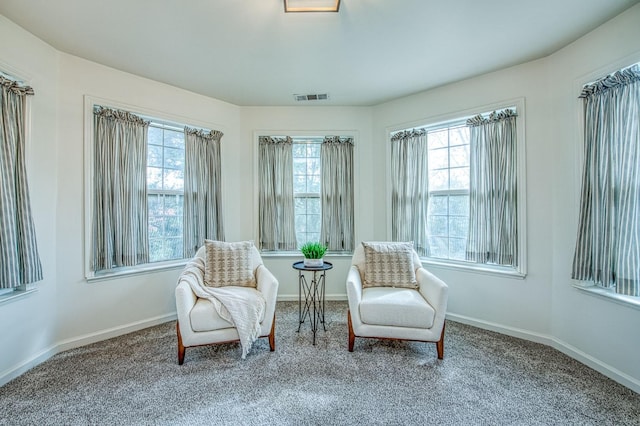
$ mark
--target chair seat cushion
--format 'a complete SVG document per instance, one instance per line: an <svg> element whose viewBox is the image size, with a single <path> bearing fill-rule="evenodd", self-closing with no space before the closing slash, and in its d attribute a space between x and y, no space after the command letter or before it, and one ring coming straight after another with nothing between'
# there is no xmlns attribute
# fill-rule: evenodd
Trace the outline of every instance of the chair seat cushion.
<svg viewBox="0 0 640 426"><path fill-rule="evenodd" d="M418 328L427 329L432 328L435 317L435 311L417 290L404 288L373 287L363 289L362 298L359 308L362 322L366 324L375 325Z"/></svg>
<svg viewBox="0 0 640 426"><path fill-rule="evenodd" d="M198 332L214 331L215 330L234 327L234 325L221 317L217 312L213 304L208 299L198 298L189 315L191 323L191 327L193 331ZM247 291L255 291L255 289L243 287L236 287L237 291L240 293ZM264 322L264 309L260 319L260 323Z"/></svg>

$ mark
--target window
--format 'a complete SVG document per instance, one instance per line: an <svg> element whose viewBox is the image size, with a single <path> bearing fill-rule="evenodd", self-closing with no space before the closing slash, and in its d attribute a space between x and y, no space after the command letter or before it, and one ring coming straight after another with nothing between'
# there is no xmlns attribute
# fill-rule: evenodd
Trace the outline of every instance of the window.
<svg viewBox="0 0 640 426"><path fill-rule="evenodd" d="M20 154L25 152L27 143L26 136L28 130L25 125L28 112L28 97L35 94L32 88L0 72L0 135L0 206L0 298L7 300L18 293L32 290L34 283L43 279L43 273L38 250L34 223L31 212L30 195L28 189L25 156Z"/></svg>
<svg viewBox="0 0 640 426"><path fill-rule="evenodd" d="M301 247L306 241L320 241L321 219L321 208L320 197L321 177L320 173L321 167L320 151L322 138L297 138L293 137L293 179L295 214L295 228L297 247Z"/></svg>
<svg viewBox="0 0 640 426"><path fill-rule="evenodd" d="M620 297L640 298L640 92L640 64L635 64L584 86L580 96L584 103L584 163L580 211L572 271L572 279L590 282L601 289Z"/></svg>
<svg viewBox="0 0 640 426"><path fill-rule="evenodd" d="M317 241L326 245L329 251L338 252L352 251L354 247L353 143L353 137L329 136L322 137L316 136L258 136L258 169L259 182L258 191L258 246L263 251L292 251L309 241Z"/></svg>
<svg viewBox="0 0 640 426"><path fill-rule="evenodd" d="M151 262L183 258L183 221L185 149L184 130L158 123L152 121L149 126L148 135L147 160L147 181L149 234L149 258Z"/></svg>
<svg viewBox="0 0 640 426"><path fill-rule="evenodd" d="M415 250L426 260L445 265L485 270L520 276L525 275L524 232L524 179L523 134L516 126L517 111L522 109L521 103L489 113L469 115L416 128L391 132L391 238L398 241L413 241Z"/></svg>
<svg viewBox="0 0 640 426"><path fill-rule="evenodd" d="M187 127L181 124L100 105L88 97L85 101L86 109L93 112L85 139L88 153L87 176L88 187L86 223L87 279L124 274L174 265L176 260L192 257L206 239L223 239L220 185L220 148L221 132Z"/></svg>
<svg viewBox="0 0 640 426"><path fill-rule="evenodd" d="M428 228L430 256L434 258L464 260L469 221L469 129L465 125L456 124L427 131L429 181Z"/></svg>

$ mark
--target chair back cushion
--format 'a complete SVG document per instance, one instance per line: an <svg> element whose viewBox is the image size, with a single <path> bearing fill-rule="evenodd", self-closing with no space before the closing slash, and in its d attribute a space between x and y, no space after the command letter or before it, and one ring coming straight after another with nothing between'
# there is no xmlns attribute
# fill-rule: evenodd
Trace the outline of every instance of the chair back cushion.
<svg viewBox="0 0 640 426"><path fill-rule="evenodd" d="M357 266L360 272L363 288L376 287L418 288L415 272L417 268L422 266L419 258L413 249L413 244L409 242L363 242L354 252L352 263Z"/></svg>
<svg viewBox="0 0 640 426"><path fill-rule="evenodd" d="M252 241L228 242L205 240L204 251L204 261L205 265L204 284L213 287L231 286L256 287L256 281L254 272L258 265L253 266L256 260L254 250L257 251Z"/></svg>

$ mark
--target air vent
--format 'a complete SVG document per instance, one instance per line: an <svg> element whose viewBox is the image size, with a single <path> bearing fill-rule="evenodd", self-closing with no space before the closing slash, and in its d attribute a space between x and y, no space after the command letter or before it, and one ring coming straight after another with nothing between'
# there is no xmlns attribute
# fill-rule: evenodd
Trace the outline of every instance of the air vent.
<svg viewBox="0 0 640 426"><path fill-rule="evenodd" d="M322 94L309 94L303 95L295 94L293 95L295 100L298 101L311 101L324 100L328 100L329 98L328 94L324 93Z"/></svg>

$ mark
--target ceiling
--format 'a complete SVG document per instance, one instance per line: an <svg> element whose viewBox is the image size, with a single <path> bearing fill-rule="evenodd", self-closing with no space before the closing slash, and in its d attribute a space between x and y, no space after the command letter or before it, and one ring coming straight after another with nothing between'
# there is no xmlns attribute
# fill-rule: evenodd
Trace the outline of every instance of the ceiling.
<svg viewBox="0 0 640 426"><path fill-rule="evenodd" d="M0 0L0 13L59 50L124 71L242 106L327 105L368 106L549 55L635 4L640 0L544 0L526 1L500 0L342 0L339 13L284 13L283 0ZM329 100L296 102L293 94L329 93Z"/></svg>

